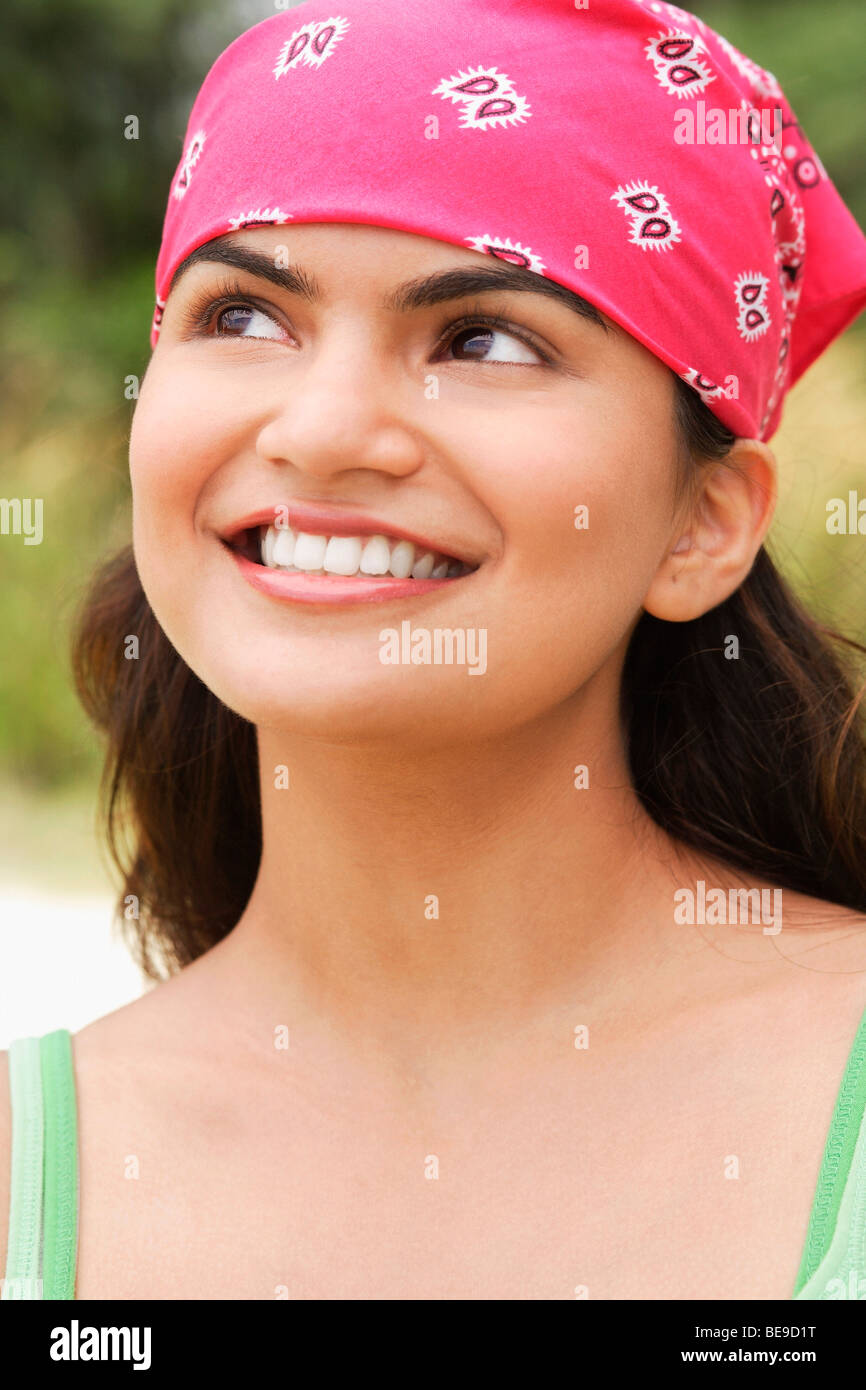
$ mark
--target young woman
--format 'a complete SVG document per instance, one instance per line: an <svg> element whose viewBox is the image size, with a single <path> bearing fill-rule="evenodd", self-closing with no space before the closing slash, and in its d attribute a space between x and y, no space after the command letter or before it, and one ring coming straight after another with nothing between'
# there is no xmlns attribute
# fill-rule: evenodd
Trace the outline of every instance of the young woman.
<svg viewBox="0 0 866 1390"><path fill-rule="evenodd" d="M571 12L558 3L347 1L336 19L309 4L255 26L220 57L197 98L171 194L157 273L153 349L130 436L133 546L100 568L74 640L79 691L107 741L108 823L124 878L119 913L154 989L77 1033L16 1040L1 1070L0 1247L8 1250L4 1296L91 1299L749 1299L863 1297L866 1260L866 752L852 672L780 578L764 547L777 491L771 435L787 388L866 303L866 245L771 76L681 9L619 0ZM677 140L700 94L722 112L782 112L780 144Z"/></svg>

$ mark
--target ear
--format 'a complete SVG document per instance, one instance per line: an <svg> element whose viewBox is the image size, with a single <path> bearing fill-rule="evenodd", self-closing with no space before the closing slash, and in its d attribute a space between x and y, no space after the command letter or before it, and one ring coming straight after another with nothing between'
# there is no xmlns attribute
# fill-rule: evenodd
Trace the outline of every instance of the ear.
<svg viewBox="0 0 866 1390"><path fill-rule="evenodd" d="M686 519L680 523L670 537L669 546L643 601L644 610L666 621L688 621L712 609L730 596L748 575L769 526L777 501L777 464L772 450L762 441L738 438L723 461L701 466L700 488Z"/></svg>

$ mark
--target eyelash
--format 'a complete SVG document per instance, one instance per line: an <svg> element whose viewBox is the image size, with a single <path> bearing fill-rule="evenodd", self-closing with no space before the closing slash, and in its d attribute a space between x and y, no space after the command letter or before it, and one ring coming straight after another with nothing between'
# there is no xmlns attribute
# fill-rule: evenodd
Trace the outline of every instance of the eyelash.
<svg viewBox="0 0 866 1390"><path fill-rule="evenodd" d="M441 336L436 346L436 352L449 345L461 332L473 327L480 326L499 329L514 337L541 357L542 361L538 363L480 362L479 365L506 367L549 367L554 365L552 359L527 331L522 329L503 316L479 310L462 315L458 319L449 321L445 330L445 337Z"/></svg>
<svg viewBox="0 0 866 1390"><path fill-rule="evenodd" d="M275 318L269 309L245 292L237 281L218 283L219 294L215 299L210 292L204 292L183 310L183 331L186 336L223 336L215 333L207 335L206 330L220 312L230 308L251 308ZM514 324L504 316L478 309L466 313L454 320L449 320L441 332L435 348L436 353L448 347L459 334L469 328L478 326L498 329L516 338L540 357L542 361L537 363L488 362L478 361L477 365L503 367L549 367L554 365L552 359L527 331Z"/></svg>

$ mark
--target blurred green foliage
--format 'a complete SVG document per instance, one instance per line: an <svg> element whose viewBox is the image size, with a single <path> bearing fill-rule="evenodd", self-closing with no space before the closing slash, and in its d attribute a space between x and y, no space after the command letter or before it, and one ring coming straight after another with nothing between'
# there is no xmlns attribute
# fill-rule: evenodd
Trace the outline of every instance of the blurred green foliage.
<svg viewBox="0 0 866 1390"><path fill-rule="evenodd" d="M702 0L688 7L761 66L770 70L781 84L802 127L861 227L866 225L866 177L863 152L866 135L866 4L861 0L739 0Z"/></svg>
<svg viewBox="0 0 866 1390"><path fill-rule="evenodd" d="M4 209L0 248L0 277L5 311L0 339L5 377L0 425L1 495L44 498L45 536L42 546L2 545L3 606L0 627L0 776L38 789L93 782L101 755L72 694L67 659L68 621L98 556L128 540L130 524L125 452L133 402L124 399L124 379L146 369L155 262L170 179L177 163L191 100L208 67L226 44L276 6L203 0L5 0L3 19L6 75L0 96L7 139L0 155ZM864 330L852 328L789 397L785 424L774 442L783 462L783 504L773 532L781 561L818 609L850 633L864 638L863 538L828 538L823 524L828 475L838 479L839 496L865 478ZM702 0L697 13L779 78L831 176L860 222L866 225L864 58L860 41L864 0ZM124 120L138 116L139 139L124 139Z"/></svg>
<svg viewBox="0 0 866 1390"><path fill-rule="evenodd" d="M96 773L100 755L71 690L67 659L69 617L99 554L129 538L126 448L133 402L124 398L125 377L142 374L148 362L154 267L170 180L179 157L191 100L210 63L243 28L274 11L262 6L256 14L206 0L70 0L6 0L2 22L7 75L0 98L5 139L0 157L4 204L0 275L5 310L0 340L4 377L0 446L3 496L43 497L45 538L41 546L5 543L0 554L4 600L0 639L0 774L47 787ZM125 139L125 119L138 117L138 139Z"/></svg>

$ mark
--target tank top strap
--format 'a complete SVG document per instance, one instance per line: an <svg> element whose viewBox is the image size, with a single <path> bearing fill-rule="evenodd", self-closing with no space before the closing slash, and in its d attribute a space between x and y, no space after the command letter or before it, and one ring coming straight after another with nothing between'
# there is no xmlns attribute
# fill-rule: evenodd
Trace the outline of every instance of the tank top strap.
<svg viewBox="0 0 866 1390"><path fill-rule="evenodd" d="M0 1296L4 1300L41 1298L40 1286L43 1159L43 1104L39 1039L28 1037L11 1041L8 1052L12 1131L9 1222L5 1276Z"/></svg>
<svg viewBox="0 0 866 1390"><path fill-rule="evenodd" d="M794 1289L793 1299L866 1299L866 1015L864 1011L852 1046L837 1098L826 1142L801 1262Z"/></svg>
<svg viewBox="0 0 866 1390"><path fill-rule="evenodd" d="M71 1037L67 1029L58 1029L39 1038L14 1039L8 1049L12 1122L12 1147L8 1245L1 1299L73 1300L77 1249L79 1191L78 1170L77 1111Z"/></svg>

